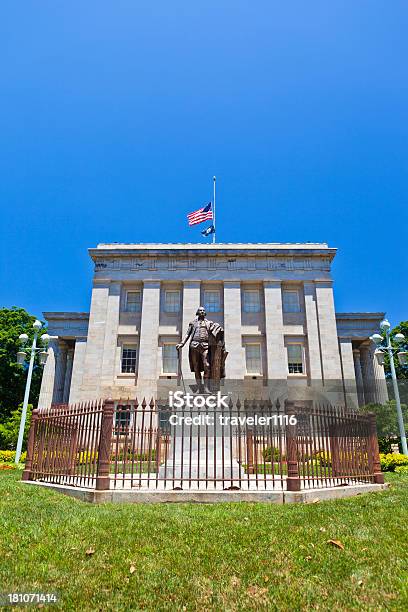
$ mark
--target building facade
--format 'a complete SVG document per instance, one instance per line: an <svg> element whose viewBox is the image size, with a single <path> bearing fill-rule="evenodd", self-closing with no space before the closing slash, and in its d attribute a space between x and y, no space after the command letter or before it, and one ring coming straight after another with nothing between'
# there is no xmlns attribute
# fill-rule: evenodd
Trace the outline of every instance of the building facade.
<svg viewBox="0 0 408 612"><path fill-rule="evenodd" d="M184 334L199 305L205 305L208 318L221 324L225 330L225 343L229 353L226 363L226 380L264 390L271 395L279 396L283 387L297 389L304 394L311 389L327 390L335 387L336 401L353 406L386 401L387 395L383 369L377 364L369 336L377 330L384 313L335 313L331 265L337 251L326 244L100 244L88 251L95 265L90 312L44 312L51 338L49 357L44 371L39 406L44 409L54 403L64 403L111 397L116 400L156 396L161 381L180 381L176 345ZM192 378L188 364L188 351L184 348L181 366L185 378Z"/></svg>

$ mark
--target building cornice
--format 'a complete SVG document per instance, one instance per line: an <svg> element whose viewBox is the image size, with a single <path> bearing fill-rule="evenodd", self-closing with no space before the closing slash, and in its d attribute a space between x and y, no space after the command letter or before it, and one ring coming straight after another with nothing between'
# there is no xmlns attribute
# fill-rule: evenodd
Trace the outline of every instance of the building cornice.
<svg viewBox="0 0 408 612"><path fill-rule="evenodd" d="M361 320L380 321L384 319L385 313L383 312L351 312L347 313L336 313L336 321L343 320Z"/></svg>
<svg viewBox="0 0 408 612"><path fill-rule="evenodd" d="M160 244L149 243L143 244L123 244L119 243L105 244L101 243L95 248L87 249L93 261L105 257L162 257L233 256L268 256L327 257L331 262L335 256L337 249L329 247L326 243L233 243L205 244L181 243L177 244L166 243Z"/></svg>
<svg viewBox="0 0 408 612"><path fill-rule="evenodd" d="M85 312L72 312L66 311L56 312L43 312L43 315L46 321L51 321L68 320L72 321L78 320L82 320L89 321L89 313Z"/></svg>

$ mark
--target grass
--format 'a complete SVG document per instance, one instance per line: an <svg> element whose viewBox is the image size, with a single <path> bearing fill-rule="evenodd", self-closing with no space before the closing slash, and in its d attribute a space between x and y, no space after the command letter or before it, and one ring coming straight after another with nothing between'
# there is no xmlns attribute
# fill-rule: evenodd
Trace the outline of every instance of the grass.
<svg viewBox="0 0 408 612"><path fill-rule="evenodd" d="M408 499L408 478L389 474L390 490L347 499L313 504L280 506L257 503L146 505L89 505L40 487L25 485L18 481L22 472L0 472L0 591L59 592L60 604L53 607L65 610L329 610L408 610L407 580L408 537L406 532ZM341 541L345 550L327 543L329 539Z"/></svg>

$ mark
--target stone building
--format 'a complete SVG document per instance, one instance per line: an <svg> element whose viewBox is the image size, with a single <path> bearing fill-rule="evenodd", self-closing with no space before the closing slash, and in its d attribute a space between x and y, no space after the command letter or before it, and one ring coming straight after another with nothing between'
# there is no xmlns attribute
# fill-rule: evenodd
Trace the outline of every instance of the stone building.
<svg viewBox="0 0 408 612"><path fill-rule="evenodd" d="M208 317L224 326L226 346L229 354L226 364L226 381L249 381L272 390L282 382L305 392L316 385L323 389L335 385L351 404L386 401L387 393L383 370L377 365L368 336L377 331L384 313L335 313L331 265L337 251L326 244L102 244L88 250L95 266L90 312L44 312L52 338L49 357L44 371L39 405L41 409L53 403L69 403L104 397L119 399L155 395L160 381L178 379L178 365L176 347L199 305L205 305ZM182 369L185 377L189 377L188 350L183 350Z"/></svg>

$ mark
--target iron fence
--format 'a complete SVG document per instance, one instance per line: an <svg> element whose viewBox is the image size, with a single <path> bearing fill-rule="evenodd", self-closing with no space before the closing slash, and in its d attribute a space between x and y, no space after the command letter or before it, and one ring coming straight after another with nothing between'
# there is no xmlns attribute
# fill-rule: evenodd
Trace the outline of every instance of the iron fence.
<svg viewBox="0 0 408 612"><path fill-rule="evenodd" d="M171 408L164 402L153 399L149 402L133 400L115 402L111 400L54 406L47 410L34 410L30 431L24 479L102 490L117 488L133 490L156 489L183 489L300 490L304 488L329 487L343 484L384 481L380 470L375 415L350 413L340 406L316 405L300 402L236 401L220 408L200 407Z"/></svg>

